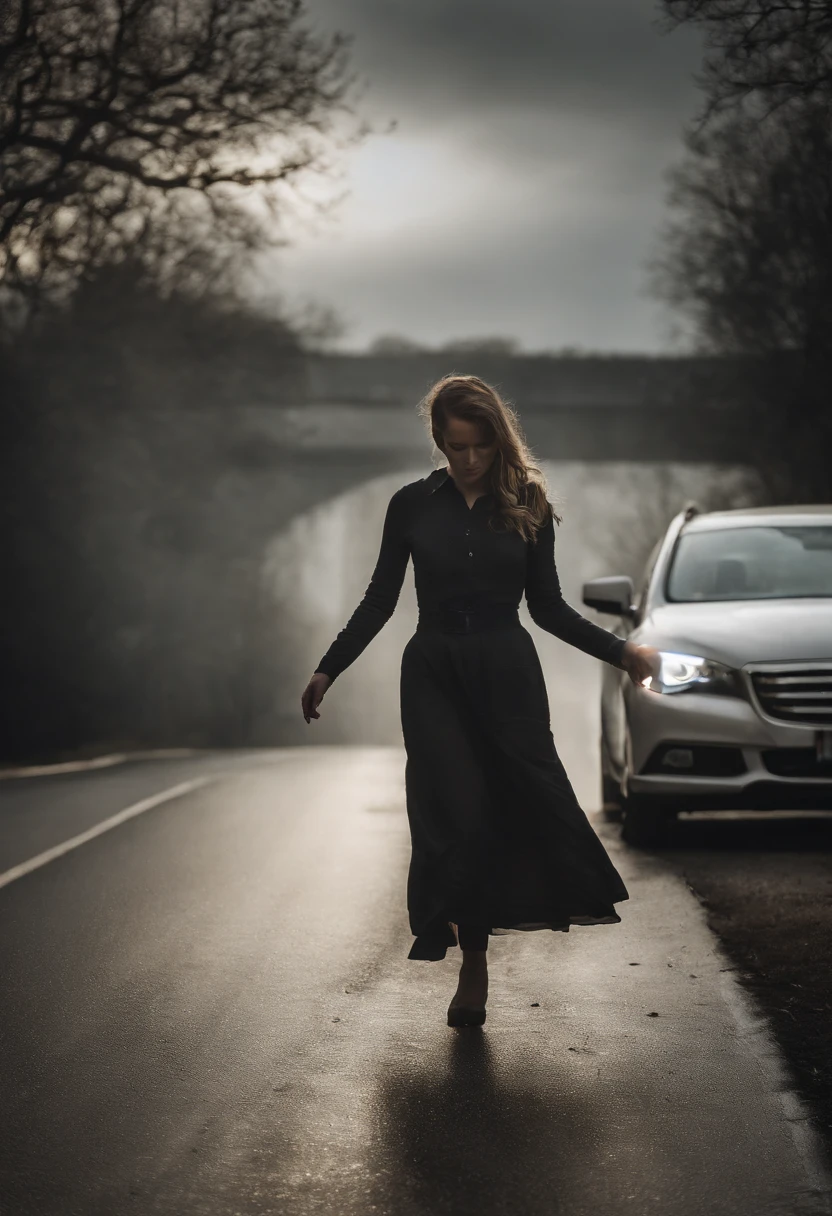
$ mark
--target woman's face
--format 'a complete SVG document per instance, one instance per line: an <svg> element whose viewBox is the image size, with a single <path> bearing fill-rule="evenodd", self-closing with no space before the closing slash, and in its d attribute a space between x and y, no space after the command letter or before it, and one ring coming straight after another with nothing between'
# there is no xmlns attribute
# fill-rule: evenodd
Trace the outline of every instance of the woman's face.
<svg viewBox="0 0 832 1216"><path fill-rule="evenodd" d="M462 485L475 485L483 479L488 472L496 456L498 449L496 438L490 436L486 427L480 423L451 416L443 433L444 451L449 463L451 476Z"/></svg>

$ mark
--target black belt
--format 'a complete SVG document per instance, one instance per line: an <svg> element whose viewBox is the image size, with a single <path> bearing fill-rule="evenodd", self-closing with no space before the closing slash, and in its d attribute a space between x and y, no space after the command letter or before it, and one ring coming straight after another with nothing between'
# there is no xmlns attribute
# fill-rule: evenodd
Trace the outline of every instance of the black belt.
<svg viewBox="0 0 832 1216"><path fill-rule="evenodd" d="M417 630L433 629L454 633L470 633L503 626L521 625L517 606L505 603L486 603L475 605L456 607L442 606L420 609L417 624Z"/></svg>

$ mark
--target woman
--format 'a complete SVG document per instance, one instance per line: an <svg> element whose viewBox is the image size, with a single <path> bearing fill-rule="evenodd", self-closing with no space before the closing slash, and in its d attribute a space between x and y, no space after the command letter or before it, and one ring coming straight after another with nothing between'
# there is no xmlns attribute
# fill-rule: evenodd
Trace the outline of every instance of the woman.
<svg viewBox="0 0 832 1216"><path fill-rule="evenodd" d="M394 612L410 556L413 560L419 614L417 627L402 654L400 688L407 807L412 849L406 896L414 940L409 959L439 960L457 943L463 952L458 987L448 1010L448 1025L480 1025L485 1021L488 935L511 930L569 930L570 924L610 924L622 920L612 905L629 897L623 882L577 800L551 737L547 688L533 638L519 621L518 608L523 592L534 623L582 650L626 671L636 684L657 671L658 651L622 639L585 618L563 600L554 559L554 515L540 469L533 464L515 412L490 385L473 375L449 375L436 382L419 409L448 465L395 491L388 504L377 564L362 601L318 665L301 699L307 724L334 679L357 658Z"/></svg>

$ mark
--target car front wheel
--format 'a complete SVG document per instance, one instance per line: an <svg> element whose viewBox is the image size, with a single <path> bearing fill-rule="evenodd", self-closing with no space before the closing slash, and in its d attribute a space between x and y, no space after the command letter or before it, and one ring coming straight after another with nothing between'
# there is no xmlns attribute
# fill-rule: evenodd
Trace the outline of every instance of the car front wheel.
<svg viewBox="0 0 832 1216"><path fill-rule="evenodd" d="M669 842L671 832L671 823L677 819L673 808L659 798L642 795L630 795L625 799L623 809L622 838L626 843L637 846L660 846Z"/></svg>

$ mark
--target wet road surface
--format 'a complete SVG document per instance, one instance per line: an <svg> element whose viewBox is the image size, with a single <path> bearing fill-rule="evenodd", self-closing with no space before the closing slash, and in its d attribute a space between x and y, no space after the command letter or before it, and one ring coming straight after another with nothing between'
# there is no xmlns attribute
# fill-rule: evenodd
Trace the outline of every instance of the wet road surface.
<svg viewBox="0 0 832 1216"><path fill-rule="evenodd" d="M96 772L2 782L0 789L0 875L152 796L201 777L207 782L141 812L0 887L2 1101L0 1105L0 1211L22 1216L306 1213L615 1216L621 1213L797 1215L832 1211L818 1145L767 1029L739 985L692 892L660 857L622 846L616 826L592 819L631 891L618 926L574 926L569 934L513 934L491 940L488 1019L484 1030L449 1030L444 1017L459 965L454 950L443 963L413 963L404 900L408 849L401 750L394 748L300 747L273 752L134 763Z"/></svg>

